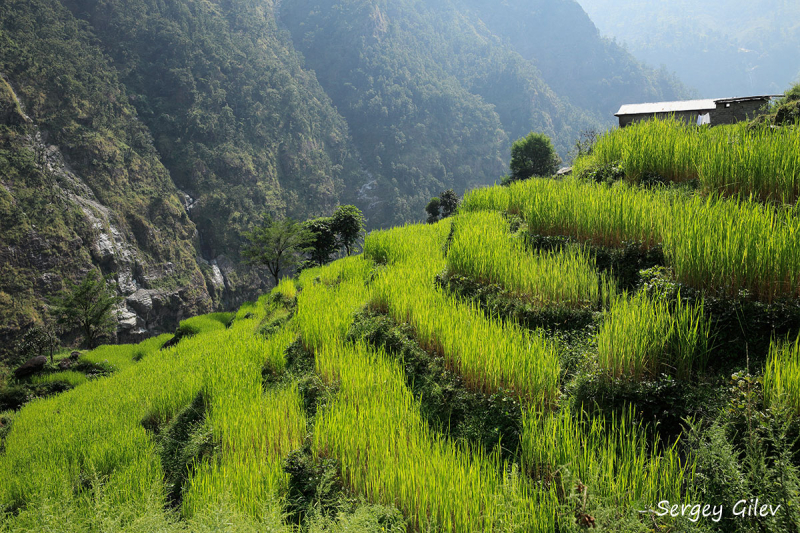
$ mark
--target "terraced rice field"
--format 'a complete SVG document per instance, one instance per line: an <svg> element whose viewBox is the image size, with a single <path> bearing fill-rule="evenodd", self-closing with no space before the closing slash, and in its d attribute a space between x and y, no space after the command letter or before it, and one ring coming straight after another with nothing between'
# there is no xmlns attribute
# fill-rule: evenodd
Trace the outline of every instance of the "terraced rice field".
<svg viewBox="0 0 800 533"><path fill-rule="evenodd" d="M52 373L37 380L70 382L74 389L28 403L17 413L0 449L0 531L304 531L547 532L597 528L607 531L695 531L696 521L651 513L661 501L703 504L711 474L695 429L661 428L652 415L665 390L709 391L726 363L717 312L720 298L739 298L756 306L788 305L800 295L800 224L792 211L778 211L757 202L582 182L535 179L506 187L475 190L466 197L457 216L431 225L413 225L369 234L362 254L303 271L296 279L284 278L272 293L231 313L218 313L183 321L179 341L164 349L167 335L135 345L104 346L82 355L82 361L104 367L110 375L89 379L77 372ZM799 359L797 331L791 338L773 336L766 358L745 360L757 375L740 377L744 409L757 386L770 409L800 412ZM617 248L634 240L641 250L663 245L667 275L657 283L618 290L613 268L601 272L595 255L598 247ZM430 422L431 402L465 399L478 399L512 421L487 448L476 435L482 428L466 428L454 439L447 426ZM527 329L502 308L453 293L435 280L439 275L464 277L480 288L494 287L519 310L557 309L590 316L589 325L549 324ZM352 328L366 313L384 318L396 327L436 364L421 374L389 344L353 335ZM568 236L568 244L556 250L537 250L529 236ZM426 379L437 400L415 392L414 379ZM782 532L794 514L761 523ZM332 509L325 498L332 491L343 495ZM402 518L400 524L384 518L390 509Z"/></svg>

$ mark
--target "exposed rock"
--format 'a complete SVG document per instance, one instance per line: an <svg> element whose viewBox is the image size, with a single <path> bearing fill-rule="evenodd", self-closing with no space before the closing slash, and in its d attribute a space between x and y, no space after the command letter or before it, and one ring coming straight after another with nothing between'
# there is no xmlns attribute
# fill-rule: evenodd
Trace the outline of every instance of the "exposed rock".
<svg viewBox="0 0 800 533"><path fill-rule="evenodd" d="M118 330L131 330L138 325L139 318L136 313L131 311L126 308L122 308L117 311L118 321Z"/></svg>
<svg viewBox="0 0 800 533"><path fill-rule="evenodd" d="M147 320L147 317L153 308L153 301L150 293L155 293L158 291L154 291L145 289L138 289L135 293L127 297L126 300L127 305L135 311L139 315Z"/></svg>
<svg viewBox="0 0 800 533"><path fill-rule="evenodd" d="M212 260L210 263L211 271L211 281L213 285L216 290L221 291L225 289L225 279L216 260Z"/></svg>
<svg viewBox="0 0 800 533"><path fill-rule="evenodd" d="M45 366L47 362L47 357L42 355L43 356L37 356L30 359L14 371L15 378L23 378L34 374L42 370Z"/></svg>

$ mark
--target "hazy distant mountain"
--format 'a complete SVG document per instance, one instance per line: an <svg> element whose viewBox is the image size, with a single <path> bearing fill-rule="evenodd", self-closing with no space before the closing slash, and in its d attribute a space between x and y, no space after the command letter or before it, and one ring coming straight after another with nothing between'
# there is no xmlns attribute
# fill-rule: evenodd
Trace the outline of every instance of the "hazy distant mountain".
<svg viewBox="0 0 800 533"><path fill-rule="evenodd" d="M601 32L622 42L639 59L655 66L663 65L678 75L684 83L697 89L699 96L710 97L782 92L800 78L800 2L793 0L637 0L579 0Z"/></svg>

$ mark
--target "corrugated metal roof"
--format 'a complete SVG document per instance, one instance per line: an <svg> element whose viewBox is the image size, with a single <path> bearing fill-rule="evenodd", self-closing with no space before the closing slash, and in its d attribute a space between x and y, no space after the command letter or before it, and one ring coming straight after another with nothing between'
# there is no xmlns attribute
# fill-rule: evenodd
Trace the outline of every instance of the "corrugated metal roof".
<svg viewBox="0 0 800 533"><path fill-rule="evenodd" d="M704 99L698 100L635 104L622 105L615 116L628 115L648 114L681 112L694 111L711 111L716 109L716 99Z"/></svg>
<svg viewBox="0 0 800 533"><path fill-rule="evenodd" d="M724 98L716 99L717 102L741 102L759 100L765 100L775 98L781 98L786 96L782 94L774 95L760 95L752 96L738 97Z"/></svg>
<svg viewBox="0 0 800 533"><path fill-rule="evenodd" d="M632 104L623 105L614 116L664 113L686 112L697 111L712 111L716 109L716 102L739 102L757 100L764 100L783 97L785 95L760 95L754 96L695 100L667 102Z"/></svg>

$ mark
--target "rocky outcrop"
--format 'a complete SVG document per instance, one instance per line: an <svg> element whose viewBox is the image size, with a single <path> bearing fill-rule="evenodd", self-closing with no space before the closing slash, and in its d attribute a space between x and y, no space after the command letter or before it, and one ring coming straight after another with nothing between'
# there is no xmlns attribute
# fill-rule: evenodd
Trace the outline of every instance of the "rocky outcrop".
<svg viewBox="0 0 800 533"><path fill-rule="evenodd" d="M46 319L48 300L67 286L67 281L78 281L92 268L98 269L115 283L123 302L117 310L117 341L136 342L155 334L174 331L180 319L221 308L226 286L223 273L216 264L212 266L212 284L208 282L201 269L190 239L197 232L188 218L172 213L185 228L177 228L187 237L181 242L158 241L159 233L176 230L123 214L121 207L104 203L102 193L97 193L70 163L51 137L26 118L14 97L13 105L0 106L12 110L0 115L0 123L12 128L13 133L0 134L0 147L31 156L31 165L25 169L27 176L0 177L0 199L10 216L2 220L0 234L0 343L8 349L18 334L31 324ZM11 120L8 113L21 113L27 120ZM176 192L175 205L179 211L184 208ZM0 78L0 92L11 87ZM169 213L170 205L161 208Z"/></svg>
<svg viewBox="0 0 800 533"><path fill-rule="evenodd" d="M15 377L19 379L30 376L42 370L47 363L47 356L37 356L30 359L14 371Z"/></svg>

